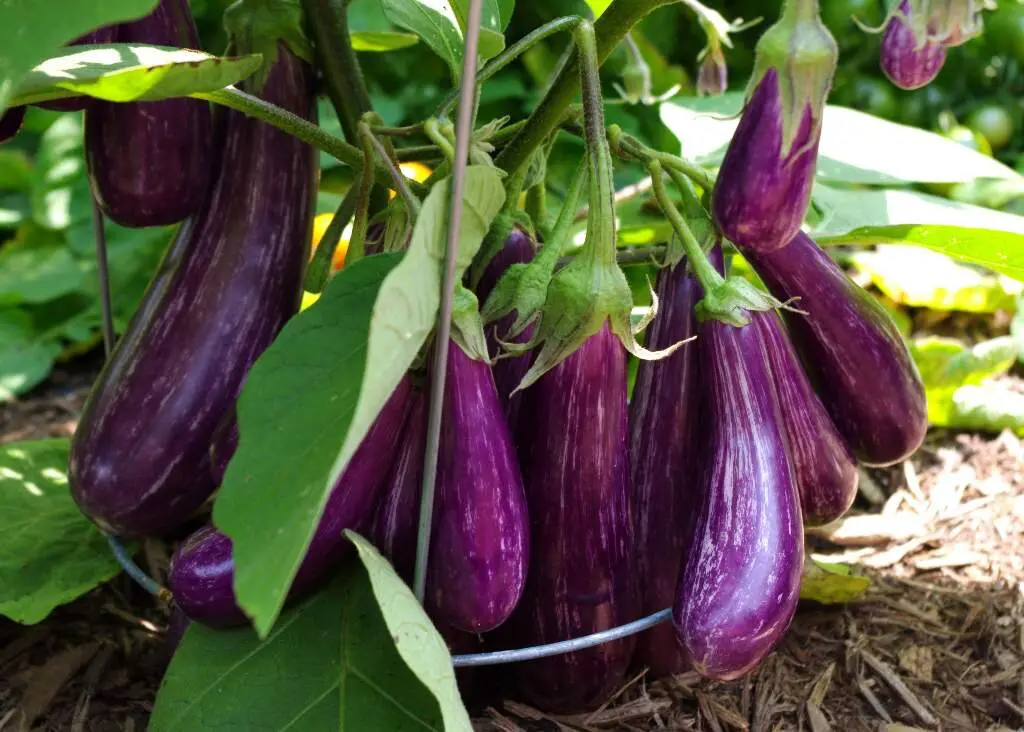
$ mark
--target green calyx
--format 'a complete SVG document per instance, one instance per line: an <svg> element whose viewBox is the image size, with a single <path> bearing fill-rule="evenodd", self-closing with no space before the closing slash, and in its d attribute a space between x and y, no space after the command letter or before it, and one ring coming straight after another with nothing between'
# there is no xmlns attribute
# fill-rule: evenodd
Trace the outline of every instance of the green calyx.
<svg viewBox="0 0 1024 732"><path fill-rule="evenodd" d="M228 34L233 52L241 54L257 53L263 56L263 61L259 70L245 82L253 93L260 93L270 70L277 58L278 42L284 42L292 53L310 63L314 60L312 45L303 28L303 13L300 0L237 0L224 11L224 26Z"/></svg>
<svg viewBox="0 0 1024 732"><path fill-rule="evenodd" d="M742 327L750 322L749 312L774 310L786 307L781 302L741 277L728 277L722 283L706 292L704 298L695 306L695 313L699 321L716 320L738 327Z"/></svg>
<svg viewBox="0 0 1024 732"><path fill-rule="evenodd" d="M453 293L452 328L451 336L463 351L473 359L483 361L489 361L488 349L478 306L478 302L474 293L458 282Z"/></svg>
<svg viewBox="0 0 1024 732"><path fill-rule="evenodd" d="M831 87L838 60L838 44L820 17L818 0L786 0L780 19L766 31L756 46L755 66L747 91L748 101L767 72L773 68L777 71L783 118L783 132L782 153L785 158L790 154L807 108L811 109L813 129L812 139L817 139L826 100Z"/></svg>

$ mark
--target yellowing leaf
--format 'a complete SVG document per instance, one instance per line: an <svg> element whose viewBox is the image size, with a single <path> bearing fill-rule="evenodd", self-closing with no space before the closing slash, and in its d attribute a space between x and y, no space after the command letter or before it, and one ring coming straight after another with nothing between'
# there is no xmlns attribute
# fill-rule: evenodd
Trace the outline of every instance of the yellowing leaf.
<svg viewBox="0 0 1024 732"><path fill-rule="evenodd" d="M851 602L862 596L871 583L869 578L854 574L848 566L837 564L821 562L809 557L805 561L804 571L799 598L825 604L839 604Z"/></svg>

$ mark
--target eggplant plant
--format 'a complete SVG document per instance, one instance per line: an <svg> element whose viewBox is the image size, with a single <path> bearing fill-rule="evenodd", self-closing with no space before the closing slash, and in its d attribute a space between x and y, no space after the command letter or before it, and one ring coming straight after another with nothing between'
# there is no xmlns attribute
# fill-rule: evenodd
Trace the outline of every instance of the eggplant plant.
<svg viewBox="0 0 1024 732"><path fill-rule="evenodd" d="M185 0L125 0L121 12L84 9L65 34L40 37L55 51L1 96L0 139L20 145L41 105L84 113L84 142L101 292L108 296L105 232L174 226L173 235L137 309L110 349L66 451L66 503L81 535L111 547L125 570L174 614L167 647L174 655L153 713L151 729L363 729L370 707L377 728L471 729L465 701L488 680L462 667L509 663L493 676L499 692L550 713L581 713L606 705L637 671L653 679L688 671L721 681L750 674L784 640L800 599L806 528L840 520L856 502L859 465L885 466L909 459L926 438L929 412L924 381L898 328L874 295L857 285L817 242L904 241L965 253L973 228L955 228L941 245L930 227L879 226L857 210L837 218L827 196L854 195L867 172L831 159L820 143L839 52L814 0L788 0L756 44L739 120L719 163L654 149L643 138L644 124L606 124L600 66L620 43L629 51L620 111L660 101L637 24L663 0L613 0L597 19L559 18L504 46L505 10L485 2L483 28L473 27L479 3L450 4L445 31L387 4L386 16L442 56L457 88L428 117L395 121L366 85L359 50L409 42L407 32L360 33L349 28L349 3L328 0L238 0L226 11L227 55L200 54L197 26ZM927 84L955 48L981 31L978 3L902 0L888 15L880 44L884 72L905 89ZM475 119L494 106L486 84L521 55L567 30L570 43L528 118ZM687 0L708 39L692 93L717 96L727 89L729 34L745 27ZM136 540L166 541L171 557L164 588L132 562ZM312 217L326 205L336 210L317 250L311 253ZM75 60L74 44L95 47L97 69ZM742 256L759 277L757 285L728 265ZM430 177L411 180L403 165L426 163ZM8 576L0 560L0 609ZM344 266L330 266L343 240Z"/></svg>

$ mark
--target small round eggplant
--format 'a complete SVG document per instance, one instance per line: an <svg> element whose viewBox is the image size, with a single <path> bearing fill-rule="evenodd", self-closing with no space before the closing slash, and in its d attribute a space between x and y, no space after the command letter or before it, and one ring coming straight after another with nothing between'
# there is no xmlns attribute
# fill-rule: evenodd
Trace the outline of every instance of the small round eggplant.
<svg viewBox="0 0 1024 732"><path fill-rule="evenodd" d="M821 401L815 393L794 349L787 337L779 316L774 311L761 314L753 322L760 331L780 406L781 424L789 448L805 525L822 525L838 519L849 509L857 494L858 472L856 462L851 450L837 430Z"/></svg>
<svg viewBox="0 0 1024 732"><path fill-rule="evenodd" d="M372 517L381 493L393 452L407 415L410 387L409 379L404 377L387 402L332 490L306 553L291 586L288 599L298 599L314 589L344 557L350 545L343 533L344 529L364 530ZM170 564L168 584L177 605L190 619L212 627L228 627L245 623L246 619L234 596L232 546L230 538L208 524L190 536L176 552Z"/></svg>
<svg viewBox="0 0 1024 732"><path fill-rule="evenodd" d="M519 647L561 641L609 629L637 619L639 604L629 490L626 356L622 345L607 324L570 356L527 389L518 433L523 461L523 471L532 526L531 563L525 594L509 624L509 640ZM608 642L596 647L511 666L526 700L547 712L576 712L597 707L621 686L636 642L631 637Z"/></svg>
<svg viewBox="0 0 1024 732"><path fill-rule="evenodd" d="M5 111L0 119L0 143L5 142L14 136L20 129L24 119L25 113L25 106L18 106Z"/></svg>
<svg viewBox="0 0 1024 732"><path fill-rule="evenodd" d="M371 535L375 545L384 557L389 559L397 574L409 585L413 584L424 458L426 443L428 401L426 391L414 388L410 397L409 415L400 441L397 459L387 481L387 487L377 510Z"/></svg>
<svg viewBox="0 0 1024 732"><path fill-rule="evenodd" d="M456 629L479 633L492 630L502 624L511 614L521 598L529 564L529 521L525 494L512 438L488 363L468 356L456 342L450 339L438 462L437 485L428 572L428 601L432 612Z"/></svg>
<svg viewBox="0 0 1024 732"><path fill-rule="evenodd" d="M85 135L88 170L93 193L104 214L117 223L129 227L161 226L175 223L197 212L207 195L212 169L212 115L208 103L199 100L181 98L152 102L116 103L99 101L86 112ZM187 48L199 47L198 34L187 0L161 0L154 12L142 19L119 26L119 41Z"/></svg>
<svg viewBox="0 0 1024 732"><path fill-rule="evenodd" d="M640 582L642 614L653 613L673 604L681 564L688 546L692 520L699 504L698 485L699 470L698 417L696 343L689 343L661 361L640 361L629 411L631 484L636 536L636 564ZM693 336L696 330L695 306L704 293L684 260L673 267L661 269L656 285L660 311L648 330L648 348L656 351ZM664 623L638 636L634 663L648 667L652 678L658 678L687 670L671 626Z"/></svg>
<svg viewBox="0 0 1024 732"><path fill-rule="evenodd" d="M869 465L888 465L904 459L915 451L925 437L927 426L926 396L920 374L895 324L878 302L848 278L839 266L807 235L800 232L786 248L770 253L744 253L774 296L783 301L799 297L796 306L808 314L786 312L785 318L789 333L816 390L842 436L860 461Z"/></svg>
<svg viewBox="0 0 1024 732"><path fill-rule="evenodd" d="M87 96L76 96L68 98L37 103L36 106L52 111L63 112L71 112L84 110L92 106L100 100ZM68 47L87 45L107 44L116 42L118 26L112 25L101 28L79 37L67 44Z"/></svg>
<svg viewBox="0 0 1024 732"><path fill-rule="evenodd" d="M912 11L911 0L902 0L897 11L890 16L883 32L880 53L880 65L885 75L897 86L906 90L914 90L925 86L935 79L944 65L947 54L947 46L945 41L933 34L929 19L921 16L929 12L926 2L918 11Z"/></svg>
<svg viewBox="0 0 1024 732"><path fill-rule="evenodd" d="M697 342L704 401L702 500L673 607L673 623L687 661L702 675L722 681L738 678L756 666L782 638L791 621L798 602L804 550L799 498L773 386L771 355L758 322L766 313L751 313L751 323L740 328L710 319L701 325Z"/></svg>

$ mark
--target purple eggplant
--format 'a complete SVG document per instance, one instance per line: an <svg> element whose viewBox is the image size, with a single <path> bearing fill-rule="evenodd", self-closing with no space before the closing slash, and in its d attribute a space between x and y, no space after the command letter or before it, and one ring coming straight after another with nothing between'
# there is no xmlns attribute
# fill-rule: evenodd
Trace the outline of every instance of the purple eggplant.
<svg viewBox="0 0 1024 732"><path fill-rule="evenodd" d="M945 62L947 54L946 41L936 35L929 14L927 3L920 3L921 7L915 10L909 0L902 0L896 12L891 14L883 31L880 53L880 64L883 72L896 86L908 90L917 89L927 85L936 78Z"/></svg>
<svg viewBox="0 0 1024 732"><path fill-rule="evenodd" d="M232 409L221 422L214 433L210 447L210 469L215 485L221 486L229 464L237 448L239 440L239 431L234 409Z"/></svg>
<svg viewBox="0 0 1024 732"><path fill-rule="evenodd" d="M782 429L788 445L805 525L822 525L840 518L850 507L857 494L858 472L856 462L850 448L839 433L813 388L785 331L779 316L772 311L759 315L758 323L780 406Z"/></svg>
<svg viewBox="0 0 1024 732"><path fill-rule="evenodd" d="M698 486L699 466L697 377L696 344L691 342L661 361L640 361L629 411L631 485L636 537L636 563L641 589L641 614L650 614L672 605L694 515L699 504ZM660 271L656 288L660 311L648 330L648 348L656 351L693 336L697 327L693 309L704 293L684 261ZM654 679L687 670L671 627L664 623L638 636L635 663L649 668Z"/></svg>
<svg viewBox="0 0 1024 732"><path fill-rule="evenodd" d="M407 584L412 585L414 573L424 458L426 443L428 401L426 391L414 388L410 397L409 415L399 443L399 451L393 468L388 478L384 495L377 509L371 534L374 543L383 556L389 559L396 572Z"/></svg>
<svg viewBox="0 0 1024 732"><path fill-rule="evenodd" d="M209 450L213 433L238 396L249 367L276 336L282 326L299 308L303 270L308 259L317 171L315 151L289 135L239 113L227 112L220 175L202 211L181 229L171 251L183 250L168 283L150 290L94 386L72 442L69 475L72 494L82 511L105 531L126 536L160 535L174 529L208 498L215 486L210 473ZM312 120L314 93L312 69L282 45L259 96L293 113Z"/></svg>
<svg viewBox="0 0 1024 732"><path fill-rule="evenodd" d="M509 617L521 598L529 564L529 521L523 484L511 434L496 389L489 365L466 354L454 340L450 340L438 461L437 485L428 572L428 602L432 612L456 629L479 633L495 629Z"/></svg>
<svg viewBox="0 0 1024 732"><path fill-rule="evenodd" d="M25 113L25 106L21 106L7 109L0 118L0 144L13 137L20 129L24 119Z"/></svg>
<svg viewBox="0 0 1024 732"><path fill-rule="evenodd" d="M517 647L573 639L638 619L639 603L630 502L627 433L627 380L625 350L606 324L567 359L549 371L527 389L518 433L532 526L531 565L524 597L508 626ZM608 642L592 648L516 665L509 670L515 673L526 700L546 711L573 712L598 707L622 684L636 641L631 637Z"/></svg>
<svg viewBox="0 0 1024 732"><path fill-rule="evenodd" d="M344 557L350 545L343 533L346 528L364 532L373 515L406 417L409 403L410 381L404 378L386 403L331 492L306 554L292 583L288 599L298 599L314 589ZM233 587L233 564L230 538L208 524L190 536L176 552L170 564L168 584L177 605L192 620L214 627L228 627L244 623L247 619L236 603Z"/></svg>
<svg viewBox="0 0 1024 732"><path fill-rule="evenodd" d="M185 98L152 102L122 103L98 102L85 114L85 138L88 170L93 193L102 210L110 219L123 226L138 227L169 225L196 213L206 197L212 169L212 117L209 105L203 101ZM198 48L198 34L187 0L161 0L154 12L140 20L119 26L119 41L177 47Z"/></svg>
<svg viewBox="0 0 1024 732"><path fill-rule="evenodd" d="M910 456L923 441L927 428L926 394L919 372L895 324L879 303L847 277L840 267L807 235L801 232L787 247L769 254L746 253L748 260L776 298L785 301L798 296L796 306L808 314L786 312L788 331L816 390L838 430L859 460L870 465L889 465Z"/></svg>
<svg viewBox="0 0 1024 732"><path fill-rule="evenodd" d="M686 660L702 675L721 680L735 679L752 669L774 648L789 626L798 602L803 560L803 532L797 488L773 385L772 354L766 343L766 331L776 328L770 313L752 311L750 324L740 328L710 319L701 325L697 342L703 399L703 472L700 484L701 504L673 607L673 623Z"/></svg>
<svg viewBox="0 0 1024 732"><path fill-rule="evenodd" d="M84 110L95 104L98 100L88 96L76 96L62 99L39 102L36 106L53 111L62 112L71 112ZM116 42L118 26L113 25L100 28L77 38L67 44L68 47L87 45L107 44Z"/></svg>
<svg viewBox="0 0 1024 732"><path fill-rule="evenodd" d="M535 244L526 232L516 226L506 239L503 246L487 265L476 288L477 297L481 303L485 303L501 276L514 264L531 262L536 251ZM512 394L530 367L533 355L527 353L522 355L504 357L496 361L492 367L495 383L507 416L510 428L515 429L522 398L521 393ZM492 359L502 353L498 338L505 338L510 327L514 324L517 314L513 311L485 329L489 353ZM510 341L516 343L527 343L535 332L536 324L532 324Z"/></svg>

